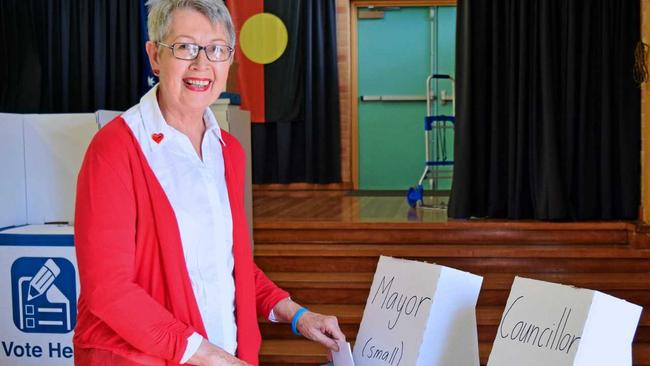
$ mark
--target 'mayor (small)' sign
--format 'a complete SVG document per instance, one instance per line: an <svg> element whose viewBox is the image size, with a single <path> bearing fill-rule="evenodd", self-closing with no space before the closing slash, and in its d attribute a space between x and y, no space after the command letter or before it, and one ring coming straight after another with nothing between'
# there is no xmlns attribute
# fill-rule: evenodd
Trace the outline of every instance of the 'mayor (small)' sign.
<svg viewBox="0 0 650 366"><path fill-rule="evenodd" d="M497 333L487 366L550 366L619 366L632 365L631 344L641 313L641 307L596 291L530 279L516 277L513 284Z"/></svg>
<svg viewBox="0 0 650 366"><path fill-rule="evenodd" d="M382 256L379 261L356 340L353 354L355 366L413 366L426 365L449 366L479 366L479 361L475 309L482 281L482 277L439 265Z"/></svg>

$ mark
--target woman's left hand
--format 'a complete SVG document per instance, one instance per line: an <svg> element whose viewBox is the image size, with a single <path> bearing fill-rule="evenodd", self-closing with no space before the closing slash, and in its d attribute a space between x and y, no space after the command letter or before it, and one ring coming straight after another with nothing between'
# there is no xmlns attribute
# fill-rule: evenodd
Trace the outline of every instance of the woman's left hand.
<svg viewBox="0 0 650 366"><path fill-rule="evenodd" d="M338 319L334 316L329 316L307 311L299 319L296 326L299 332L306 338L318 342L333 351L339 351L338 344L334 341L345 341L345 336L342 332L338 324Z"/></svg>

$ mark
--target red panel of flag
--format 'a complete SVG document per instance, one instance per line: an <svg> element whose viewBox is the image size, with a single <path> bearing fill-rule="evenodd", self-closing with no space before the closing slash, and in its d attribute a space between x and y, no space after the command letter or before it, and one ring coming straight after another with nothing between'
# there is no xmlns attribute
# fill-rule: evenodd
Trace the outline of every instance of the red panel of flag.
<svg viewBox="0 0 650 366"><path fill-rule="evenodd" d="M241 95L241 108L251 111L251 120L255 122L264 122L265 118L264 65L252 62L243 54L238 41L235 53L235 60L239 65L237 79ZM234 22L237 34L238 36L241 28L248 18L256 14L264 12L264 0L229 0L227 4Z"/></svg>

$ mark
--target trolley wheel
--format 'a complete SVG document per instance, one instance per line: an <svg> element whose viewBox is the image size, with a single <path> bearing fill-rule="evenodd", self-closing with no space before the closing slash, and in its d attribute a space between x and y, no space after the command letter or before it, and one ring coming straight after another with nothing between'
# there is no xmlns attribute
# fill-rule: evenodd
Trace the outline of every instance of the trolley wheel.
<svg viewBox="0 0 650 366"><path fill-rule="evenodd" d="M422 185L418 185L417 187L410 187L407 193L407 201L410 207L416 207L418 201L421 201L423 197L423 189Z"/></svg>

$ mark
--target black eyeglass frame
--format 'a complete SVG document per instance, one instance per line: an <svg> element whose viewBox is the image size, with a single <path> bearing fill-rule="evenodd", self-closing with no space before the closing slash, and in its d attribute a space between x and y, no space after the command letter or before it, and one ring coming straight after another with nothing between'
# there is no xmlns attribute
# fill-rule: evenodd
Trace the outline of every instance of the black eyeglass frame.
<svg viewBox="0 0 650 366"><path fill-rule="evenodd" d="M204 46L199 45L195 43L187 42L176 42L169 45L165 43L159 41L155 44L171 49L172 51L172 55L176 58L182 60L191 61L197 59L202 49L204 51L208 60L212 62L224 62L230 60L233 54L234 49L227 45L217 45L213 44ZM176 55L175 50L175 45L190 45L197 46L198 50L193 58L183 58ZM212 46L221 47L227 49L228 53L228 57L222 60L213 60L207 51L207 47Z"/></svg>

